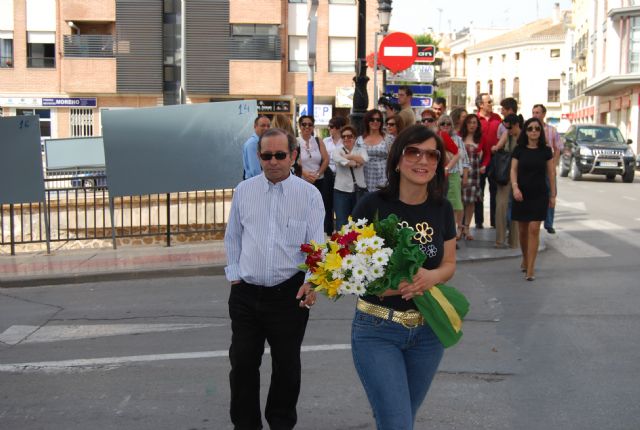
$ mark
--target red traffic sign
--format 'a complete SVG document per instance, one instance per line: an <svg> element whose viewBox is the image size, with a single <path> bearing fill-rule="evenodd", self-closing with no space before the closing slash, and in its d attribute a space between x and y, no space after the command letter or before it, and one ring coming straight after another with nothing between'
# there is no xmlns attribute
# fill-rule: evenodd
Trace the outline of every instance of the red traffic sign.
<svg viewBox="0 0 640 430"><path fill-rule="evenodd" d="M416 63L433 63L435 60L435 56L436 50L434 45L419 45L418 48Z"/></svg>
<svg viewBox="0 0 640 430"><path fill-rule="evenodd" d="M417 45L411 36L405 33L397 32L387 35L382 41L379 50L379 62L393 73L397 73L410 67L415 62L417 55Z"/></svg>

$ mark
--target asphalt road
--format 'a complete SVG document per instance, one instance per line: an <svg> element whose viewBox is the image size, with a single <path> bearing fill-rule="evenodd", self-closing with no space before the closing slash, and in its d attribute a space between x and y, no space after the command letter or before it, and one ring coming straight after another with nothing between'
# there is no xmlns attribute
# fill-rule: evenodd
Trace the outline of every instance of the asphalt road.
<svg viewBox="0 0 640 430"><path fill-rule="evenodd" d="M600 177L589 177L578 183L561 177L556 222L557 235L547 235L547 250L539 256L536 282L524 282L517 259L460 264L452 283L468 296L473 307L465 322L463 341L447 351L415 429L615 429L636 430L640 428L640 295L638 257L640 242L640 184L608 183ZM224 278L214 276L113 282L0 290L0 429L229 429L228 350L230 331L226 302L229 289ZM354 370L349 349L353 299L343 299L334 304L323 300L313 310L303 353L303 385L299 408L299 429L374 429L368 404ZM263 387L267 387L271 359L266 355L263 364Z"/></svg>

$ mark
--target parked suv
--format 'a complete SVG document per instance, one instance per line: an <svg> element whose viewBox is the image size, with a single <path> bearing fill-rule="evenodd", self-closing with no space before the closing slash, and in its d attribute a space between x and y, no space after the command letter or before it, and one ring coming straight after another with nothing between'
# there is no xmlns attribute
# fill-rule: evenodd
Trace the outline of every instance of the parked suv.
<svg viewBox="0 0 640 430"><path fill-rule="evenodd" d="M560 163L560 175L564 177L568 176L575 180L579 180L585 173L604 175L610 180L614 180L617 175L621 175L623 182L630 183L634 181L635 163L635 154L630 146L632 142L629 138L626 142L617 127L591 124L578 124L570 127L564 135L564 148Z"/></svg>

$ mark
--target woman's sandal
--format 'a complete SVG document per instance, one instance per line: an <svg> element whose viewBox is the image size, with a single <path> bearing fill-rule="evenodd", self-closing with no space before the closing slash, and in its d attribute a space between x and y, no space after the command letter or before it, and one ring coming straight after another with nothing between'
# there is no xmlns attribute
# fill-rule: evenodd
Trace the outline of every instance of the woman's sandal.
<svg viewBox="0 0 640 430"><path fill-rule="evenodd" d="M464 225L463 228L463 236L464 236L466 240L474 240L474 238L470 233L469 225Z"/></svg>
<svg viewBox="0 0 640 430"><path fill-rule="evenodd" d="M464 236L464 230L462 225L458 225L457 228L456 241L457 241L461 240Z"/></svg>

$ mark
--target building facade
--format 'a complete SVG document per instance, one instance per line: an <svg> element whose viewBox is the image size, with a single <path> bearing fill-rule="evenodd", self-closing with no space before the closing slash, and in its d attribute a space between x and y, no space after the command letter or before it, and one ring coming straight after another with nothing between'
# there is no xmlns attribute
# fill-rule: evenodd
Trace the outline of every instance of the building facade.
<svg viewBox="0 0 640 430"><path fill-rule="evenodd" d="M574 10L573 30L571 34L572 52L569 79L570 118L572 122L582 123L591 122L618 126L626 138L633 140L633 147L636 153L640 150L640 131L638 125L640 117L640 0L575 0L573 4Z"/></svg>
<svg viewBox="0 0 640 430"><path fill-rule="evenodd" d="M511 31L477 44L466 49L467 91L467 111L476 110L475 99L479 93L488 93L493 97L495 109L499 111L499 101L507 97L513 97L518 100L520 113L526 118L530 116L533 105L541 103L547 107L547 121L555 125L560 125L562 116L563 86L566 79L565 65L568 61L569 54L565 48L565 39L571 14L557 9L553 17L538 20Z"/></svg>
<svg viewBox="0 0 640 430"><path fill-rule="evenodd" d="M189 103L257 98L262 113L280 112L294 116L298 105L307 102L307 2L300 0L188 0L183 11L180 0L0 0L0 115L36 114L40 116L42 138L49 138L101 135L101 110L158 106L179 103L182 97ZM349 111L348 103L336 104L336 95L352 92L356 60L357 0L320 0L318 9L317 62L315 73L315 104L341 109L345 116ZM376 0L367 2L367 52L373 52L374 33L379 30ZM183 60L181 38L183 22L186 47ZM182 76L186 82L186 95L180 92Z"/></svg>

